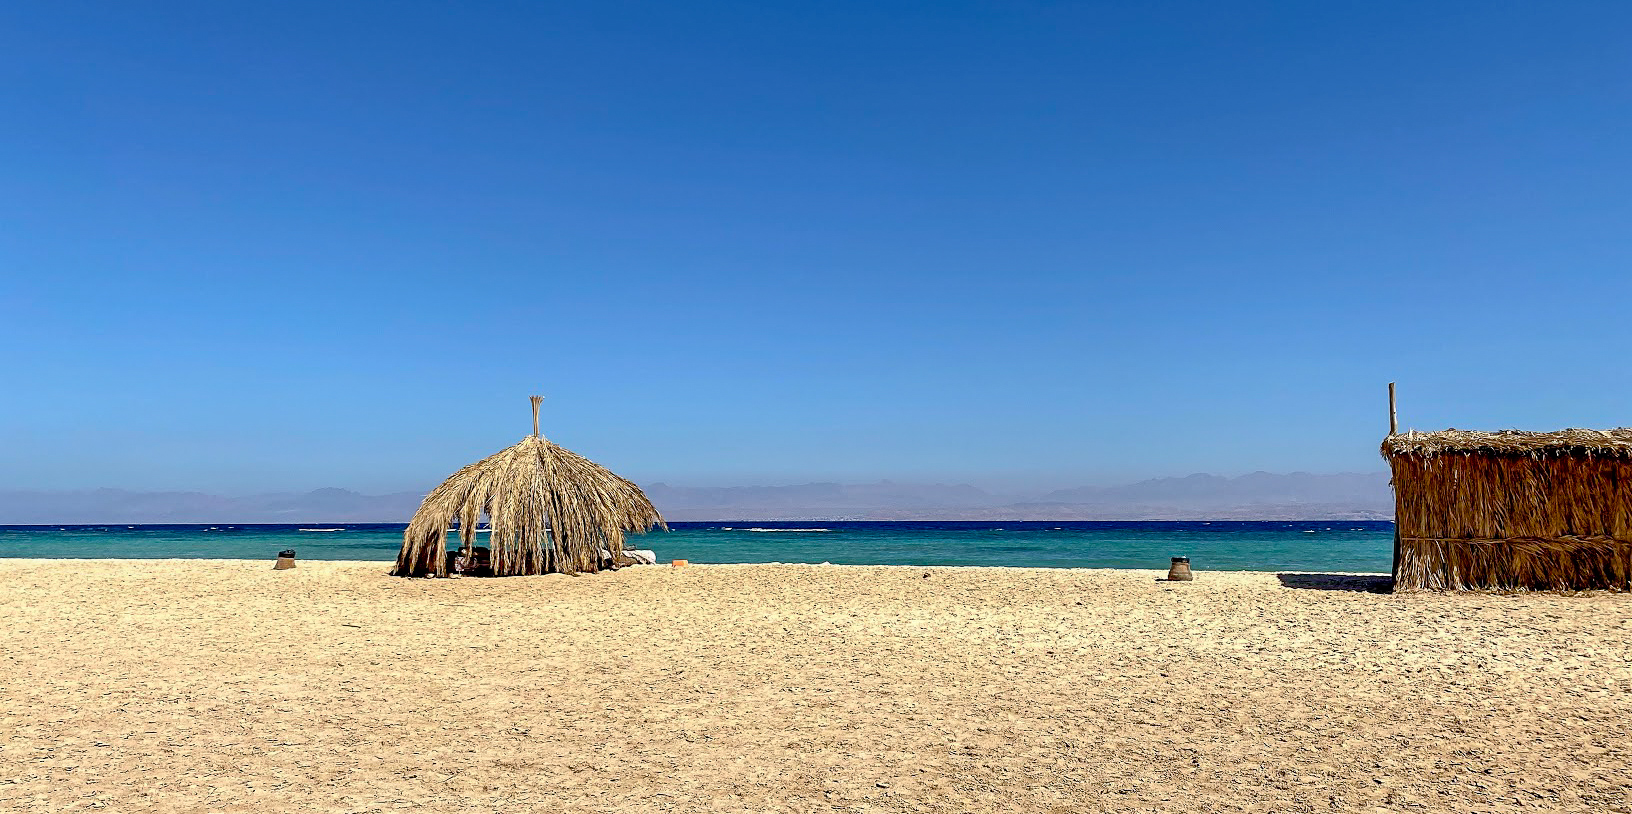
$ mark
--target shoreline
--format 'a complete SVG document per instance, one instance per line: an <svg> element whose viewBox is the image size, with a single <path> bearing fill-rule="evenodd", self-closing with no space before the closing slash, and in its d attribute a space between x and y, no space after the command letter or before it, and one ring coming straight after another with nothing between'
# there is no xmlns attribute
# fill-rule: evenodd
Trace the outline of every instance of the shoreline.
<svg viewBox="0 0 1632 814"><path fill-rule="evenodd" d="M1047 567L1167 568L1172 555L1188 555L1196 566L1218 570L1383 572L1391 569L1393 526L1376 523L1025 524L944 523L835 524L814 532L758 533L811 526L800 522L764 526L677 526L671 535L656 533L628 539L629 547L654 550L663 560L684 559L701 563L761 564L774 562ZM197 526L132 529L93 527L82 530L0 530L0 551L10 558L151 559L259 559L293 547L298 557L342 561L395 560L402 543L401 526L350 529L348 533L298 533L298 526L217 529Z"/></svg>
<svg viewBox="0 0 1632 814"><path fill-rule="evenodd" d="M774 562L752 563L702 563L691 561L680 569L673 569L669 562L660 562L654 565L633 565L613 570L573 575L553 574L495 577L398 577L388 573L395 565L395 560L326 560L297 558L295 572L303 565L348 566L361 570L379 568L390 578L414 581L434 581L452 579L483 582L549 579L558 577L587 578L602 577L633 569L652 570L792 568L849 569L880 569L888 571L968 571L989 570L1002 573L1034 571L1051 572L1077 572L1136 575L1161 583L1168 583L1166 569L1056 566L970 565L920 565ZM44 564L66 562L120 564L140 563L161 564L210 564L251 566L269 571L275 559L201 558L87 558L71 557L49 558L15 557L0 555L0 563L25 562ZM1387 572L1232 569L1192 569L1198 581L1210 575L1255 575L1273 578L1306 577L1315 580L1327 578L1337 581L1348 579L1391 580L1393 575ZM1311 585L1289 587L1315 587Z"/></svg>
<svg viewBox="0 0 1632 814"><path fill-rule="evenodd" d="M1117 572L1167 574L1167 569L1055 566L835 563L830 562L812 563L786 561L719 563L699 562L692 560L684 568L795 567L827 568L951 570L989 569L1001 571L1098 572ZM26 557L0 554L0 562L32 562L43 563L66 562L109 563L204 563L265 565L269 571L276 557L259 559L203 557ZM1389 576L1388 572L1368 572L1243 569L1197 569L1194 573L1249 574L1329 574L1352 576ZM343 566L373 566L394 567L395 560L322 559L297 557L297 566L304 564L319 564ZM632 565L615 570L643 569L671 569L669 562L660 562L655 565ZM482 577L477 579L524 579L529 577ZM599 573L608 574L615 572L610 569ZM579 576L596 576L590 572ZM557 576L552 574L534 576Z"/></svg>

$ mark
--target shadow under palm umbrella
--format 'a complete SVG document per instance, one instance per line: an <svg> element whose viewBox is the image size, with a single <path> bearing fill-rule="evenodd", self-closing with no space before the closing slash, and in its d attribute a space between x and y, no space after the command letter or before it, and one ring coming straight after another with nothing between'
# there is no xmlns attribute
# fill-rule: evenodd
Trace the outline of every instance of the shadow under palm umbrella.
<svg viewBox="0 0 1632 814"><path fill-rule="evenodd" d="M1321 573L1278 573L1277 576L1283 587L1302 589L1380 593L1391 593L1393 589L1393 578L1388 575L1368 575Z"/></svg>
<svg viewBox="0 0 1632 814"><path fill-rule="evenodd" d="M463 549L471 552L481 515L490 518L489 566L494 576L597 572L606 564L616 567L624 558L624 534L668 526L639 487L582 456L551 443L538 432L540 396L532 396L534 433L518 444L460 469L426 497L408 526L393 574L401 576L446 576L446 535L450 524L456 519Z"/></svg>

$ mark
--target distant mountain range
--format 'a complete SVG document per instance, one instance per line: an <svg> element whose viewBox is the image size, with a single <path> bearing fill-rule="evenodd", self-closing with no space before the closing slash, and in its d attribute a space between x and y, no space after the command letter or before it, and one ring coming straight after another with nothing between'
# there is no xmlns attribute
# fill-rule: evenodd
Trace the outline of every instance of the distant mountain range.
<svg viewBox="0 0 1632 814"><path fill-rule="evenodd" d="M865 484L813 483L787 486L689 487L656 483L643 488L666 518L679 521L766 520L1231 520L1391 519L1394 505L1386 474L1275 474L1259 472L1232 478L1202 474L1148 480L1120 486L1063 489L1039 494L995 494L970 485L879 483ZM423 492L365 495L343 489L327 488L304 493L227 497L195 492L140 492L115 489L72 491L0 491L0 524L405 522L420 504Z"/></svg>
<svg viewBox="0 0 1632 814"><path fill-rule="evenodd" d="M674 487L655 483L645 490L666 517L677 520L842 520L989 520L1388 519L1393 517L1393 499L1386 474L1275 474L1260 472L1233 478L1202 474L1179 478L1159 478L1120 486L1065 489L1038 495L995 494L969 485L875 483L854 485L823 483L776 487Z"/></svg>
<svg viewBox="0 0 1632 814"><path fill-rule="evenodd" d="M336 488L325 488L303 493L257 495L246 497L227 497L196 492L142 492L106 488L80 491L0 491L0 524L123 523L299 523L319 521L370 522L405 522L418 507L425 494L410 492L373 496Z"/></svg>

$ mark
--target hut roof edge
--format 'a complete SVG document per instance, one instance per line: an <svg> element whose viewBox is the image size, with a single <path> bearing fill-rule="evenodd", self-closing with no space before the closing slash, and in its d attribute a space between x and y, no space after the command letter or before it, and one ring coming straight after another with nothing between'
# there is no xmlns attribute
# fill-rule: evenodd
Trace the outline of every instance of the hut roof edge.
<svg viewBox="0 0 1632 814"><path fill-rule="evenodd" d="M1411 456L1426 457L1442 454L1471 454L1510 457L1609 457L1632 458L1632 429L1624 428L1601 430L1572 428L1551 432L1538 432L1515 430L1487 431L1458 430L1454 428L1435 432L1405 432L1390 436L1383 441L1381 451L1386 458Z"/></svg>

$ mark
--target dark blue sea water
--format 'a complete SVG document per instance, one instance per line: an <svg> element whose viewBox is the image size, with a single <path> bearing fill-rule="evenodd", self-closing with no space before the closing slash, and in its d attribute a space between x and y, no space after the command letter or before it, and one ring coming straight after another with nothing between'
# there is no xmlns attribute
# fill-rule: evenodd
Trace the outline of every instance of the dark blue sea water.
<svg viewBox="0 0 1632 814"><path fill-rule="evenodd" d="M675 523L672 531L630 537L629 547L655 549L661 561L682 558L698 563L805 563L1143 568L1166 569L1171 556L1190 556L1196 569L1283 571L1388 572L1391 567L1393 523L1371 521L1247 522L799 522ZM305 525L339 531L305 531L289 525L0 526L0 557L71 558L225 558L272 559L280 549L294 548L302 560L393 560L400 545L404 524L338 524Z"/></svg>

